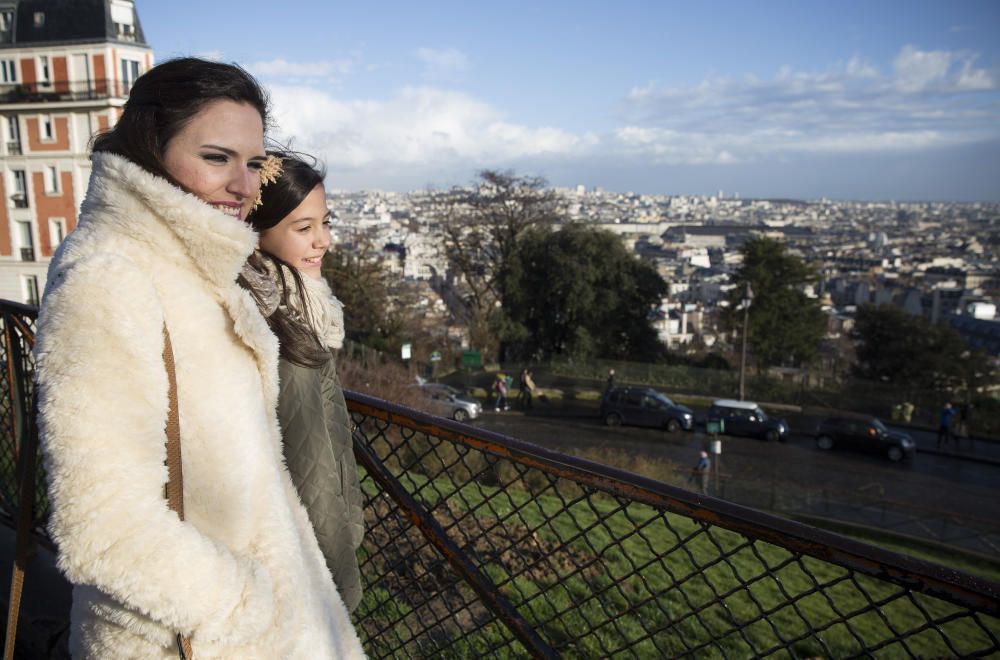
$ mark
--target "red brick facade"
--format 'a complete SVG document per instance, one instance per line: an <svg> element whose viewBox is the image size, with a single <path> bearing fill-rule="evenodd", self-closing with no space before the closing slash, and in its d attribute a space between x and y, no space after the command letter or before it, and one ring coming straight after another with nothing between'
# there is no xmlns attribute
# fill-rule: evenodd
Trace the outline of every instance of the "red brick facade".
<svg viewBox="0 0 1000 660"><path fill-rule="evenodd" d="M56 93L65 93L69 91L68 80L69 82L67 59L66 57L53 57L52 63L53 71L53 80Z"/></svg>
<svg viewBox="0 0 1000 660"><path fill-rule="evenodd" d="M12 247L9 221L6 204L0 204L0 256L12 256ZM6 199L6 192L3 177L0 177L0 199Z"/></svg>
<svg viewBox="0 0 1000 660"><path fill-rule="evenodd" d="M68 117L53 117L54 141L42 142L41 134L40 118L37 116L25 118L28 140L27 140L29 152L60 151L68 151L70 147L69 142Z"/></svg>
<svg viewBox="0 0 1000 660"><path fill-rule="evenodd" d="M57 195L45 193L43 176L42 172L33 172L32 178L35 195L35 207L37 211L38 226L37 227L39 240L38 253L43 257L52 257L53 253L49 232L49 218L61 218L65 220L67 233L76 226L76 216L72 176L71 172L60 172L61 189Z"/></svg>

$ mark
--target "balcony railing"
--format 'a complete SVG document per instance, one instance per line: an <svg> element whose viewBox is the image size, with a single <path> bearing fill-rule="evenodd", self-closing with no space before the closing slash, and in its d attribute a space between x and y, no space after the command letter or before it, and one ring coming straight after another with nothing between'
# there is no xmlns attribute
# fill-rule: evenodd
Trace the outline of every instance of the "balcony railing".
<svg viewBox="0 0 1000 660"><path fill-rule="evenodd" d="M24 193L16 193L11 196L12 203L13 201L14 208L23 209L29 208L29 203L27 197Z"/></svg>
<svg viewBox="0 0 1000 660"><path fill-rule="evenodd" d="M18 141L9 141L6 143L7 155L22 155L22 144Z"/></svg>
<svg viewBox="0 0 1000 660"><path fill-rule="evenodd" d="M33 247L20 247L20 253L21 261L28 262L35 262L35 252Z"/></svg>
<svg viewBox="0 0 1000 660"><path fill-rule="evenodd" d="M64 81L45 83L14 83L0 84L0 104L7 103L60 102L73 101L99 100L110 98L126 98L132 85L113 79L93 79L78 81Z"/></svg>
<svg viewBox="0 0 1000 660"><path fill-rule="evenodd" d="M370 657L755 657L775 655L797 657L983 657L1000 653L1000 584L864 544L797 523L358 394L347 393L365 501L366 535L359 556L366 594L353 619ZM32 388L34 307L0 302L0 332L6 376L0 386L0 517L48 547L53 545L41 526L48 512L43 481L33 481L38 471Z"/></svg>

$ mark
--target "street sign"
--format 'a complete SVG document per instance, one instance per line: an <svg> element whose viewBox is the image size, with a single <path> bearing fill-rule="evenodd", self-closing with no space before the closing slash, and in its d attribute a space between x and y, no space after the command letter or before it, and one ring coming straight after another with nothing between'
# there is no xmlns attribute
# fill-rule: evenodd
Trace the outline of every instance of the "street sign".
<svg viewBox="0 0 1000 660"><path fill-rule="evenodd" d="M411 343L403 343L401 346L401 358L404 360L409 360L411 357Z"/></svg>
<svg viewBox="0 0 1000 660"><path fill-rule="evenodd" d="M710 453L716 455L720 455L722 450L722 444L721 440L715 439L710 441L709 445L709 449Z"/></svg>
<svg viewBox="0 0 1000 660"><path fill-rule="evenodd" d="M433 362L437 362L441 361L442 357L441 353L438 351L433 351L430 356L430 360Z"/></svg>
<svg viewBox="0 0 1000 660"><path fill-rule="evenodd" d="M462 354L462 366L466 368L477 368L481 366L481 353L478 351L464 351Z"/></svg>
<svg viewBox="0 0 1000 660"><path fill-rule="evenodd" d="M706 432L711 435L719 434L724 432L724 421L720 419L721 420L710 420L706 422Z"/></svg>

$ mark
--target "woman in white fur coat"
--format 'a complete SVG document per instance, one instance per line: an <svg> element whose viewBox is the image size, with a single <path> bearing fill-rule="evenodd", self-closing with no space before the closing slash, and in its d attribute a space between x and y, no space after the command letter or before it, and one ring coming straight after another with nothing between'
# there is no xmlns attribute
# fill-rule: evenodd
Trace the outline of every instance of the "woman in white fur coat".
<svg viewBox="0 0 1000 660"><path fill-rule="evenodd" d="M52 262L38 326L36 351L41 439L49 481L51 531L59 546L59 566L74 584L70 649L75 658L176 658L175 634L189 636L196 658L352 658L364 655L343 603L333 585L309 521L284 466L276 415L278 346L254 302L235 282L258 237L243 221L258 195L264 154L265 97L253 78L237 67L188 58L162 63L137 80L116 128L95 140L92 176L79 223ZM163 360L164 326L168 329L175 359L182 448L184 521L169 509L164 498L168 380Z"/></svg>

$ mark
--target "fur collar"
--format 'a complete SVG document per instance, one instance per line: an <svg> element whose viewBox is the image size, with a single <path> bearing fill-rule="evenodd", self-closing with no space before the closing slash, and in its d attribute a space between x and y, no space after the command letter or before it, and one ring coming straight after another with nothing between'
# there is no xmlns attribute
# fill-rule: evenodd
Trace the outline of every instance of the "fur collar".
<svg viewBox="0 0 1000 660"><path fill-rule="evenodd" d="M277 402L277 342L250 295L236 284L236 278L257 243L257 235L247 223L237 221L126 159L110 153L96 153L92 155L93 168L87 195L81 207L81 229L92 224L100 225L142 243L156 256L196 269L233 320L235 334L255 353L260 368L266 401L271 405ZM73 255L69 253L63 255L63 264L73 261Z"/></svg>
<svg viewBox="0 0 1000 660"><path fill-rule="evenodd" d="M122 231L153 244L158 250L186 254L205 278L216 287L227 287L234 283L247 257L256 245L258 235L245 223L239 222L206 204L195 196L184 191L122 157L107 153L96 153L92 155L93 171L89 190L81 208L81 215L86 216L100 208L112 212L103 214L102 222L120 225ZM123 196L138 199L149 211L145 214L122 213L117 207Z"/></svg>

